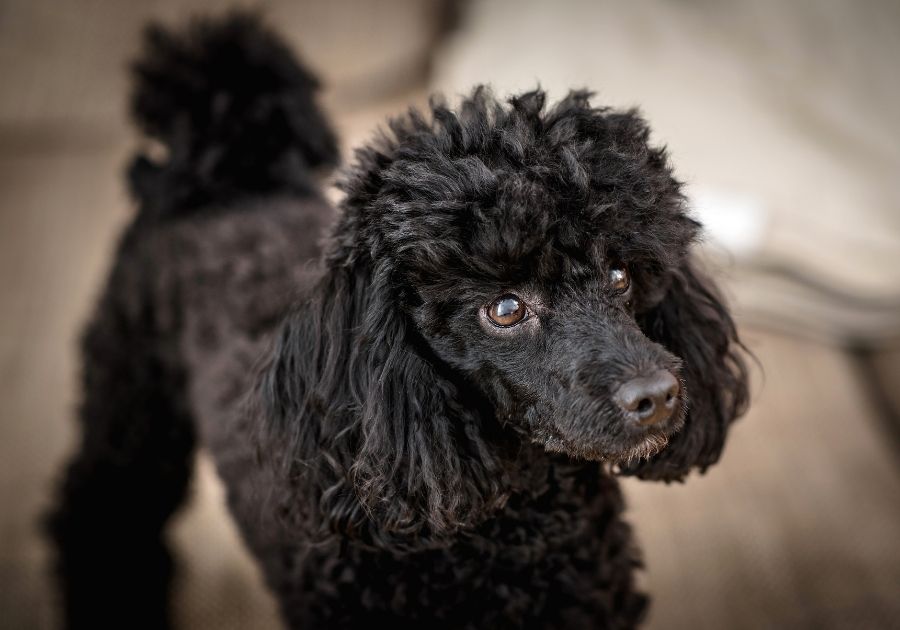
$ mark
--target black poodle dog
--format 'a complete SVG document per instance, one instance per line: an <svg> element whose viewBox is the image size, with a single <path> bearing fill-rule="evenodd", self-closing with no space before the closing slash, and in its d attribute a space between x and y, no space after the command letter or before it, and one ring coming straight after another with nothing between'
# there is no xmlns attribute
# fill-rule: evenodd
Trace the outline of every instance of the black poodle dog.
<svg viewBox="0 0 900 630"><path fill-rule="evenodd" d="M195 444L208 448L227 489L229 506L291 628L327 627L458 628L628 628L640 623L647 602L633 582L640 560L622 515L623 502L615 474L670 482L718 461L729 426L747 405L746 373L735 328L715 289L691 260L690 250L699 233L663 149L648 145L648 127L636 112L593 107L588 92L575 91L551 107L539 89L500 102L479 87L454 110L436 97L426 115L411 109L357 153L341 184L345 197L336 213L320 193L316 178L339 160L334 135L314 101L317 81L254 16L234 14L220 20L195 22L184 34L150 28L145 55L136 65L135 119L145 133L163 145L165 155L136 157L128 175L141 209L121 239L114 268L84 339L83 441L62 485L58 506L50 519L67 625L74 628L162 628L171 624L166 604L173 569L163 528L186 495Z"/></svg>

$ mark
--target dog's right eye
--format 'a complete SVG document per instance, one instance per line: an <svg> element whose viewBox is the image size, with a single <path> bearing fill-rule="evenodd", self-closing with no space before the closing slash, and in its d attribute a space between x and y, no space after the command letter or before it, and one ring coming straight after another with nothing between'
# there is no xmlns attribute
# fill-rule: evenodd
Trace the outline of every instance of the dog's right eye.
<svg viewBox="0 0 900 630"><path fill-rule="evenodd" d="M631 282L630 275L626 266L620 262L616 262L611 265L608 273L611 286L618 293L624 293L628 291Z"/></svg>
<svg viewBox="0 0 900 630"><path fill-rule="evenodd" d="M487 314L492 323L500 327L511 327L523 321L526 317L527 313L527 309L523 300L514 294L506 294L493 301L487 308Z"/></svg>

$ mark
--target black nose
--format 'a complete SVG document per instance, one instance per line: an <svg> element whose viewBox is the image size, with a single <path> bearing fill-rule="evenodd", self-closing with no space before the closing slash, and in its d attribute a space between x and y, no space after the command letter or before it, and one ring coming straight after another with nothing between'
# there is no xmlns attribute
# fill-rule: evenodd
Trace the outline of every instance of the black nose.
<svg viewBox="0 0 900 630"><path fill-rule="evenodd" d="M667 370L659 370L648 375L638 377L630 380L621 385L613 395L613 399L623 411L627 417L643 425L653 425L664 421L670 418L676 406L680 387L679 382L672 373Z"/></svg>

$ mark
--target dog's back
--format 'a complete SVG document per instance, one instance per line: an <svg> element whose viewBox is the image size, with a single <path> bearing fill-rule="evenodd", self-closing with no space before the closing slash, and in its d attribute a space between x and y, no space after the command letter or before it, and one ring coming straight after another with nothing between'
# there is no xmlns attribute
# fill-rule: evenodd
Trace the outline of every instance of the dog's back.
<svg viewBox="0 0 900 630"><path fill-rule="evenodd" d="M83 340L83 400L79 413L84 433L79 454L71 461L49 528L58 550L57 561L68 627L167 627L166 601L171 562L162 537L163 526L185 496L196 441L209 445L232 482L232 501L239 501L244 464L253 456L249 445L234 439L241 399L273 328L316 273L320 235L333 212L317 191L316 174L338 162L334 133L313 101L318 83L254 17L236 13L216 22L196 22L178 36L154 26L147 31L145 55L133 66L137 81L132 107L137 125L162 146L162 157L137 156L129 170L129 180L140 209L121 239L114 267Z"/></svg>

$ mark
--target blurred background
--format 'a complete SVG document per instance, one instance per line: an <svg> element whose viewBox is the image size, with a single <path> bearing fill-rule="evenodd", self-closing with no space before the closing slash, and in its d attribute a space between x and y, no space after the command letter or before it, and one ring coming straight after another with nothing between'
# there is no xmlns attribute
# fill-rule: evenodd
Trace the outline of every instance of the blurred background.
<svg viewBox="0 0 900 630"><path fill-rule="evenodd" d="M666 144L708 234L702 253L723 280L747 344L757 357L751 412L735 428L721 465L681 486L625 482L630 512L649 569L641 578L654 599L649 628L900 628L900 174L900 2L819 0L728 2L705 0L650 0L635 2L504 0L300 0L267 2L264 12L324 79L323 101L339 129L346 157L388 116L440 89L452 98L478 83L489 83L501 95L542 85L556 98L574 86L596 90L595 104L640 107L651 122L656 142ZM194 0L0 0L0 433L0 628L51 628L56 618L46 550L37 525L64 458L75 442L72 412L77 400L77 336L107 271L116 235L134 210L120 177L125 160L141 141L126 121L127 61L136 51L140 29L149 18L177 24L193 14L224 10L224 3ZM191 504L179 514L172 533L181 561L176 593L177 618L183 628L275 628L276 612L224 509L221 490L206 458L200 455Z"/></svg>

